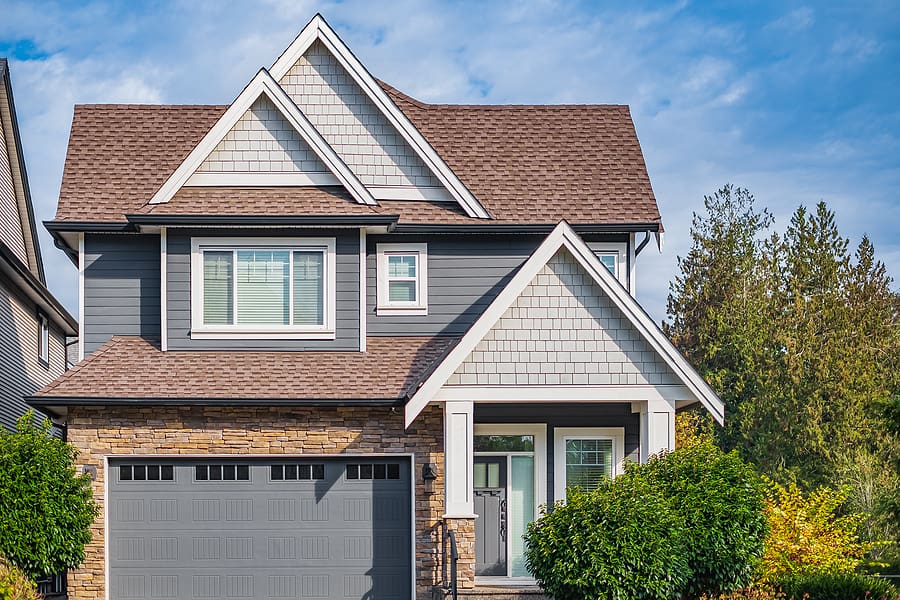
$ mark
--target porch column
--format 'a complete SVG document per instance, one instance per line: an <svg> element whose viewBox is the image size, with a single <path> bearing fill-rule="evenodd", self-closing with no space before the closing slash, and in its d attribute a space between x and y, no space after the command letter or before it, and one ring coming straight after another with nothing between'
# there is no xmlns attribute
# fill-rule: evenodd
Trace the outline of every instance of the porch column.
<svg viewBox="0 0 900 600"><path fill-rule="evenodd" d="M473 487L473 403L462 401L447 401L444 406L445 506L445 517L458 518L472 518L474 514Z"/></svg>
<svg viewBox="0 0 900 600"><path fill-rule="evenodd" d="M646 463L650 456L659 452L674 450L675 440L675 410L674 401L658 398L649 400L642 406L640 416L640 457L641 463Z"/></svg>

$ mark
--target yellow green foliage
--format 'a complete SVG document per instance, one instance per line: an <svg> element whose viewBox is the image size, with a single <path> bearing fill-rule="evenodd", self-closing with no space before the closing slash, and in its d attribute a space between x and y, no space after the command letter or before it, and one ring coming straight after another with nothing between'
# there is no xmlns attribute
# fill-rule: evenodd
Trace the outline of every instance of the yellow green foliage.
<svg viewBox="0 0 900 600"><path fill-rule="evenodd" d="M836 490L823 487L815 490L806 495L794 484L785 487L767 479L766 515L770 530L761 564L761 577L763 581L774 582L786 576L816 573L852 573L859 565L872 545L860 542L857 532L865 519L865 514L855 513L840 514L840 510L846 503L849 493L847 489Z"/></svg>
<svg viewBox="0 0 900 600"><path fill-rule="evenodd" d="M786 595L776 586L764 584L738 590L726 594L710 596L703 595L700 600L787 600Z"/></svg>
<svg viewBox="0 0 900 600"><path fill-rule="evenodd" d="M30 579L25 574L22 570L12 565L4 558L0 555L0 600L41 600L41 597L37 590L36 584Z"/></svg>
<svg viewBox="0 0 900 600"><path fill-rule="evenodd" d="M690 410L687 410L676 413L675 436L675 448L684 448L707 444L715 444L713 424L709 414L705 411Z"/></svg>

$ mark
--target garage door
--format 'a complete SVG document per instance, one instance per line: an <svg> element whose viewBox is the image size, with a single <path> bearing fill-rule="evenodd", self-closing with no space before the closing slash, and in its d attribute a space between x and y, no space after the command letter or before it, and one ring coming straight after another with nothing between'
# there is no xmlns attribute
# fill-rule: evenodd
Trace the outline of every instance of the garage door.
<svg viewBox="0 0 900 600"><path fill-rule="evenodd" d="M111 460L109 483L109 555L111 600L243 598L408 599L411 593L411 468L408 459L366 458L359 459L239 461L215 459L187 461L145 460Z"/></svg>

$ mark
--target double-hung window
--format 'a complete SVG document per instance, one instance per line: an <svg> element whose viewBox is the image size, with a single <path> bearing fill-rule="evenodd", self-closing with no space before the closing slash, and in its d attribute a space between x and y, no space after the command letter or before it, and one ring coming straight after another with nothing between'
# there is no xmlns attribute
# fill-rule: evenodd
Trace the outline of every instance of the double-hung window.
<svg viewBox="0 0 900 600"><path fill-rule="evenodd" d="M427 315L427 244L378 244L376 249L377 261L377 314L416 315Z"/></svg>
<svg viewBox="0 0 900 600"><path fill-rule="evenodd" d="M191 281L192 303L192 337L224 337L333 339L335 312L335 240L331 238L320 239L250 238L243 239L193 238L192 243L192 274Z"/></svg>

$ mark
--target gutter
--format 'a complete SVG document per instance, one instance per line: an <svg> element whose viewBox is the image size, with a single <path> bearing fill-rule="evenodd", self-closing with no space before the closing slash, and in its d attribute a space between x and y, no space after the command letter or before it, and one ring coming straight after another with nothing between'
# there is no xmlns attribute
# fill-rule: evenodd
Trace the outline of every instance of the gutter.
<svg viewBox="0 0 900 600"><path fill-rule="evenodd" d="M368 226L376 226L393 227L401 216L388 214L364 215L181 215L177 214L165 215L130 214L125 216L129 223L134 226L149 225L154 226L264 226L268 227L289 226L318 226L322 227L335 226L345 227Z"/></svg>
<svg viewBox="0 0 900 600"><path fill-rule="evenodd" d="M451 234L476 234L480 233L495 234L549 234L559 223L537 224L489 224L454 224L450 225L432 224L398 224L393 228L392 233ZM655 222L646 223L597 223L575 224L570 226L579 234L603 233L659 232L661 223Z"/></svg>
<svg viewBox="0 0 900 600"><path fill-rule="evenodd" d="M207 398L147 397L137 398L79 397L27 396L25 400L28 405L45 410L55 407L82 406L125 406L129 407L142 406L307 406L351 407L377 406L388 407L400 407L404 405L404 399L400 398Z"/></svg>

